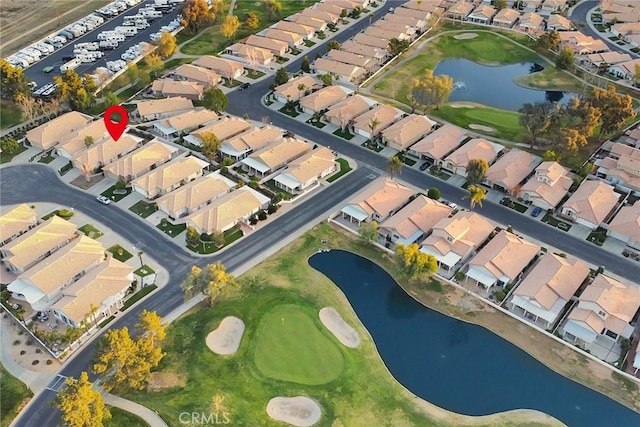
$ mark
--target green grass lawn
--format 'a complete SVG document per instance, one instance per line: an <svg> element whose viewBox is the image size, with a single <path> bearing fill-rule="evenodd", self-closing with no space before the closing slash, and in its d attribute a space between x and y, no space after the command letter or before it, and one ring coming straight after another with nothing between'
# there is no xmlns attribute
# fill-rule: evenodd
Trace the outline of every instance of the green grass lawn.
<svg viewBox="0 0 640 427"><path fill-rule="evenodd" d="M120 245L118 244L117 244L107 249L108 252L112 253L114 258L122 262L125 262L133 257L134 256Z"/></svg>
<svg viewBox="0 0 640 427"><path fill-rule="evenodd" d="M16 152L12 153L4 152L0 153L0 164L11 162L12 159L17 155L27 150L27 148L22 145L21 144L19 148Z"/></svg>
<svg viewBox="0 0 640 427"><path fill-rule="evenodd" d="M145 277L155 273L155 270L153 269L149 266L145 264L143 266L134 271L134 275L140 276L141 277Z"/></svg>
<svg viewBox="0 0 640 427"><path fill-rule="evenodd" d="M343 371L345 362L342 354L336 344L320 330L314 319L318 316L311 317L303 310L294 305L279 305L264 315L257 332L257 337L253 356L256 367L266 377L300 384L313 385L319 385L328 383L336 379Z"/></svg>
<svg viewBox="0 0 640 427"><path fill-rule="evenodd" d="M127 187L123 189L118 189L115 185L104 191L101 195L107 197L113 201L117 203L132 192L132 187Z"/></svg>
<svg viewBox="0 0 640 427"><path fill-rule="evenodd" d="M347 160L342 158L340 158L336 159L336 161L340 166L340 170L332 175L326 179L330 184L342 176L346 174L352 170Z"/></svg>
<svg viewBox="0 0 640 427"><path fill-rule="evenodd" d="M180 234L186 230L186 223L174 224L169 221L163 218L160 223L156 226L166 234L173 238Z"/></svg>
<svg viewBox="0 0 640 427"><path fill-rule="evenodd" d="M153 285L146 286L134 294L128 299L124 303L120 311L124 311L130 307L138 301L150 293L154 290L157 289L157 285L153 284Z"/></svg>
<svg viewBox="0 0 640 427"><path fill-rule="evenodd" d="M158 210L158 206L154 203L148 203L141 200L129 208L129 210L135 213L141 217L146 218Z"/></svg>
<svg viewBox="0 0 640 427"><path fill-rule="evenodd" d="M224 246L220 247L216 246L214 243L201 240L201 243L195 248L191 246L187 245L187 248L196 253L204 255L211 254L216 252L229 245L242 237L243 237L243 231L240 229L235 227L223 232L225 240Z"/></svg>
<svg viewBox="0 0 640 427"><path fill-rule="evenodd" d="M112 416L111 419L104 422L104 427L147 427L150 425L141 418L131 413L126 411L119 408L109 406L108 408Z"/></svg>
<svg viewBox="0 0 640 427"><path fill-rule="evenodd" d="M347 140L351 140L355 135L350 133L348 130L337 129L337 130L333 132L333 134Z"/></svg>
<svg viewBox="0 0 640 427"><path fill-rule="evenodd" d="M47 153L47 154L41 157L38 161L40 163L48 164L57 158L50 154L52 153Z"/></svg>
<svg viewBox="0 0 640 427"><path fill-rule="evenodd" d="M20 410L34 394L21 381L9 374L1 364L0 367L0 427L8 427Z"/></svg>
<svg viewBox="0 0 640 427"><path fill-rule="evenodd" d="M22 119L21 113L17 105L10 101L4 99L0 101L0 129L5 129L10 128L21 123Z"/></svg>
<svg viewBox="0 0 640 427"><path fill-rule="evenodd" d="M89 237L94 239L98 239L99 237L103 236L103 233L101 232L91 224L86 224L79 228L79 232L80 231Z"/></svg>
<svg viewBox="0 0 640 427"><path fill-rule="evenodd" d="M265 75L265 73L260 71L249 69L247 69L246 72L246 77L253 79L257 79L260 78Z"/></svg>
<svg viewBox="0 0 640 427"><path fill-rule="evenodd" d="M491 127L497 132L485 134L502 138L513 141L523 140L526 135L524 130L519 122L519 116L517 112L498 109L482 106L478 104L476 106L456 108L447 105L429 111L430 115L437 117L461 127L468 127L469 124L478 124ZM473 130L479 133L486 133L479 130Z"/></svg>

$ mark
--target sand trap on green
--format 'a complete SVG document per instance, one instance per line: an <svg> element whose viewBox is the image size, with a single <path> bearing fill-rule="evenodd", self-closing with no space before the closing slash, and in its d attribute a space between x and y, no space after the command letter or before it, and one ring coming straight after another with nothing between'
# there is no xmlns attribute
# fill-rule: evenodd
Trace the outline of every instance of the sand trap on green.
<svg viewBox="0 0 640 427"><path fill-rule="evenodd" d="M327 383L337 378L343 371L345 362L342 353L334 342L325 335L321 331L311 315L296 305L280 305L268 312L263 318L256 334L257 340L254 351L254 362L259 371L267 377L280 380L310 385L318 385Z"/></svg>

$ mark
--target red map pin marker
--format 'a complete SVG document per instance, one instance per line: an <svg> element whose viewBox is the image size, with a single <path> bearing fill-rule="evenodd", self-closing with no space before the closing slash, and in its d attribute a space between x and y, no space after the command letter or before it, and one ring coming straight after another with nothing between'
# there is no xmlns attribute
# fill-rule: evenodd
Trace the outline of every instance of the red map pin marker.
<svg viewBox="0 0 640 427"><path fill-rule="evenodd" d="M104 121L107 131L114 141L117 141L123 134L128 122L128 114L124 107L119 105L115 105L107 108L104 115ZM113 122L111 118L116 113L120 118L119 122Z"/></svg>

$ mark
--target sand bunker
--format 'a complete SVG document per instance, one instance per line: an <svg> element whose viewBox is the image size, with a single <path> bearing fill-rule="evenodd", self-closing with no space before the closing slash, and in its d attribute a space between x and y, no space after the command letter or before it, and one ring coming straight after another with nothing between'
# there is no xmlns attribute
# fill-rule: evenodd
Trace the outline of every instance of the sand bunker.
<svg viewBox="0 0 640 427"><path fill-rule="evenodd" d="M222 320L218 328L211 332L206 338L206 344L214 353L222 355L229 355L233 354L238 350L245 328L245 326L242 320L236 317L228 316Z"/></svg>
<svg viewBox="0 0 640 427"><path fill-rule="evenodd" d="M471 129L478 130L486 132L495 132L495 129L491 127L478 124L470 124L467 126Z"/></svg>
<svg viewBox="0 0 640 427"><path fill-rule="evenodd" d="M321 408L318 403L310 398L303 396L298 396L294 397L276 397L270 400L267 406L267 413L273 420L284 422L294 426L303 427L310 427L319 421L321 417Z"/></svg>
<svg viewBox="0 0 640 427"><path fill-rule="evenodd" d="M454 36L454 39L460 40L464 40L471 39L478 37L478 34L476 33L465 33L461 34Z"/></svg>
<svg viewBox="0 0 640 427"><path fill-rule="evenodd" d="M325 307L320 310L319 317L324 326L344 345L351 348L355 348L360 345L361 339L357 331L347 324L338 312L333 307Z"/></svg>

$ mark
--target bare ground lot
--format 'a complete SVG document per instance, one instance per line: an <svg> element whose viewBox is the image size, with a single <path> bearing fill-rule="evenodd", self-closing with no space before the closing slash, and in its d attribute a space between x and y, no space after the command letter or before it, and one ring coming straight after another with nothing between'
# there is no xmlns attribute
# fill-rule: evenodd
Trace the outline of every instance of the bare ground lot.
<svg viewBox="0 0 640 427"><path fill-rule="evenodd" d="M60 29L110 2L109 0L0 0L0 50L3 56L7 56L28 45L40 39L56 29Z"/></svg>

